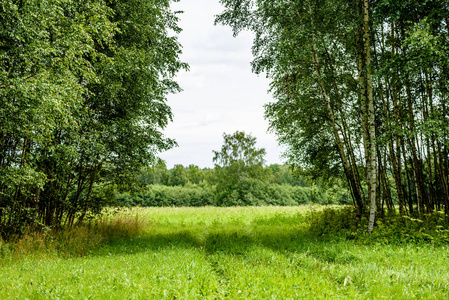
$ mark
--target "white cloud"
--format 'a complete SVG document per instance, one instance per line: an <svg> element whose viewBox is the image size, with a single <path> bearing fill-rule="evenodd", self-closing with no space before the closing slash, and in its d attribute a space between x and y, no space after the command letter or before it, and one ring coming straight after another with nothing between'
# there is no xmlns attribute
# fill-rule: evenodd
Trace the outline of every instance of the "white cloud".
<svg viewBox="0 0 449 300"><path fill-rule="evenodd" d="M252 34L244 32L234 39L230 28L213 25L215 15L221 11L221 7L217 0L185 0L175 4L174 10L184 10L179 26L184 29L180 36L180 41L183 46L182 60L190 64L190 72L183 72L178 75L177 80L184 91L178 94L169 96L168 102L174 112L174 121L165 131L166 135L177 140L179 147L160 154L169 167L178 164L188 165L195 164L201 167L212 167L212 150L217 150L221 148L223 132L230 133L240 130L250 133L258 139L258 147L263 147L267 149L267 157L268 163L280 163L279 157L281 150L277 145L274 135L267 134L268 122L263 118L264 112L263 105L271 100L271 96L267 94L269 81L263 76L257 76L251 72L250 62L252 58L251 54Z"/></svg>

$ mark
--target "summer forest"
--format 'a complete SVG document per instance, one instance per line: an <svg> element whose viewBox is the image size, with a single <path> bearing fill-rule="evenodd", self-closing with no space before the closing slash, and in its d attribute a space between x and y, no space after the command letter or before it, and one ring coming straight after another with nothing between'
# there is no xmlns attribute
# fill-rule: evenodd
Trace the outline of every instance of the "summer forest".
<svg viewBox="0 0 449 300"><path fill-rule="evenodd" d="M221 10L206 15L212 19L209 25L229 30L233 40L250 33L252 61L245 62L254 74L268 79L270 100L253 110L263 109L268 132L275 136L285 162L273 162L267 157L270 150L260 144L260 137L245 128L228 127L217 135L222 144L211 148L208 167L192 159L187 165L163 159L163 154L183 145L166 131L177 120L170 96L189 94L189 84L179 83L180 73L205 90L213 88L201 83L197 65L213 59L213 52L195 60L184 59L183 15L195 11L195 5L184 0L0 0L0 299L449 299L449 1L437 0L207 0ZM230 51L236 60L243 61L229 43L199 43L206 35L191 31L194 45ZM208 93L208 102L217 119L227 103ZM201 117L199 102L186 100L183 105L193 119ZM212 69L217 78L226 86L225 62ZM200 138L211 119L200 130L181 124ZM237 97L240 89L224 86ZM184 2L184 11L176 9Z"/></svg>

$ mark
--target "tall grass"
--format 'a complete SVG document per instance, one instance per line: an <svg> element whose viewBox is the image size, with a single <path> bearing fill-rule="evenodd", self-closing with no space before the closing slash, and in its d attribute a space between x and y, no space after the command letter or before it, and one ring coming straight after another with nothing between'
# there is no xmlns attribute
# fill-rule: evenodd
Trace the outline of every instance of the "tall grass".
<svg viewBox="0 0 449 300"><path fill-rule="evenodd" d="M2 254L0 261L0 299L57 299L267 299L447 299L449 295L449 266L447 262L448 245L442 241L438 243L422 240L406 243L382 242L384 236L369 236L361 232L350 233L358 228L339 224L339 218L352 216L350 210L334 208L330 210L317 206L300 207L164 208L135 208L81 227L66 231L28 235L14 243L1 244Z"/></svg>
<svg viewBox="0 0 449 300"><path fill-rule="evenodd" d="M0 240L0 257L12 259L18 259L22 257L32 256L49 257L74 257L84 256L92 253L95 249L119 238L128 238L139 235L146 227L147 220L139 218L138 210L124 210L119 214L104 214L102 218L89 221L78 226L53 230L48 229L44 229L40 231L32 231L8 242Z"/></svg>

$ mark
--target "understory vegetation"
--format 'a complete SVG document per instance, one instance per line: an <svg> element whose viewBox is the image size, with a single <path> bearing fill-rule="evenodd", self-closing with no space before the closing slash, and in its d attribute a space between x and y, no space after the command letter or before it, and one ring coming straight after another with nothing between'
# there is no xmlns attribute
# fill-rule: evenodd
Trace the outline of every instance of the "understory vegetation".
<svg viewBox="0 0 449 300"><path fill-rule="evenodd" d="M118 212L110 212L100 220L67 230L27 234L17 241L0 242L0 270L3 275L0 279L0 299L92 298L125 299L294 299L303 298L326 299L349 298L353 299L382 298L409 299L446 299L449 295L449 267L447 263L448 229L444 214L435 213L422 219L398 218L379 219L378 228L371 234L366 234L365 219L350 224L346 221L355 219L356 212L353 207L307 205L294 207L267 207L135 208Z"/></svg>
<svg viewBox="0 0 449 300"><path fill-rule="evenodd" d="M149 186L144 192L131 194L126 192L115 196L118 204L126 206L158 207L165 206L177 206L175 207L190 206L196 207L203 206L252 206L256 205L291 206L313 203L320 204L348 204L353 203L347 190L337 187L326 189L315 186L309 187L305 187L273 184L267 185L255 180L247 180L242 182L232 190L232 191L223 201L218 193L215 186L203 185L170 186L156 185Z"/></svg>

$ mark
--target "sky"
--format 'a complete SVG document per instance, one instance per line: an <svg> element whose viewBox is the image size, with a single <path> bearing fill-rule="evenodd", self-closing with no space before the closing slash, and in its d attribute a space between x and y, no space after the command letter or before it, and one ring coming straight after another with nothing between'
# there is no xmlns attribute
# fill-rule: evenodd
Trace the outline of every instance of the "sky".
<svg viewBox="0 0 449 300"><path fill-rule="evenodd" d="M268 93L269 81L264 74L258 75L251 72L251 64L252 58L251 49L253 37L252 33L244 32L234 38L230 27L214 26L214 16L220 13L223 9L217 0L183 0L172 4L172 9L185 11L180 16L179 26L183 29L179 36L179 40L184 49L180 59L190 65L190 70L180 72L176 79L183 90L180 94L168 95L168 102L175 117L164 131L167 137L174 138L180 146L160 154L161 158L165 160L168 168L172 168L175 164L189 165L194 164L202 168L214 166L212 150L220 151L223 141L223 133L231 134L237 131L243 131L257 138L257 148L266 148L266 164L282 163L281 154L282 148L278 146L275 135L267 133L269 123L264 118L264 104L272 101L272 96Z"/></svg>

